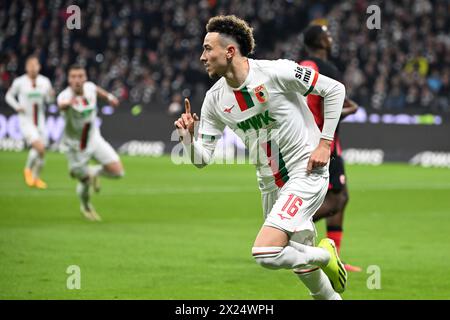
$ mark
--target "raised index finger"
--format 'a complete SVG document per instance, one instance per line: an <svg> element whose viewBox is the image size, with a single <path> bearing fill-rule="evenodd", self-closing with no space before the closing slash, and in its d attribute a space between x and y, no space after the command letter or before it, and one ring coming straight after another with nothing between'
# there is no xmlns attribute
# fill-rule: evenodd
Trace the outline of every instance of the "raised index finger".
<svg viewBox="0 0 450 320"><path fill-rule="evenodd" d="M191 108L190 103L188 98L185 98L185 113L187 114L191 114Z"/></svg>

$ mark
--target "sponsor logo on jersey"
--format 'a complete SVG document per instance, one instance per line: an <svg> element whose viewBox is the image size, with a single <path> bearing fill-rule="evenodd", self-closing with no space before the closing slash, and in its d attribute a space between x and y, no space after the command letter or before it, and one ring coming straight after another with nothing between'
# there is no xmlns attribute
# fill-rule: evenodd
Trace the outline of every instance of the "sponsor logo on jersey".
<svg viewBox="0 0 450 320"><path fill-rule="evenodd" d="M302 66L297 66L297 67L295 71L295 77L300 80L301 80L307 84L309 84L309 83L311 76L311 70L306 68L300 67Z"/></svg>
<svg viewBox="0 0 450 320"><path fill-rule="evenodd" d="M28 96L29 99L34 98L41 98L42 96L43 95L39 92L31 92L33 93L29 93Z"/></svg>
<svg viewBox="0 0 450 320"><path fill-rule="evenodd" d="M226 113L231 113L232 109L236 106L234 104L232 107L226 108L226 106L224 110L222 111Z"/></svg>
<svg viewBox="0 0 450 320"><path fill-rule="evenodd" d="M266 103L269 97L268 91L267 90L263 84L258 86L253 90L255 94L255 95L258 100L259 103Z"/></svg>
<svg viewBox="0 0 450 320"><path fill-rule="evenodd" d="M281 220L283 220L288 219L288 220L292 218L288 217L287 217L280 213L277 214L279 215Z"/></svg>
<svg viewBox="0 0 450 320"><path fill-rule="evenodd" d="M258 114L237 124L238 127L245 132L248 130L254 128L252 129L258 130L268 125L272 122L276 122L276 119L272 118L269 113L269 110L266 110L264 113Z"/></svg>
<svg viewBox="0 0 450 320"><path fill-rule="evenodd" d="M304 68L298 65L295 71L295 76L299 81L303 81L306 85L309 85L312 75L312 70L308 68ZM316 84L318 77L318 73L314 71L314 76L311 84L309 88L303 95L306 96L312 92Z"/></svg>

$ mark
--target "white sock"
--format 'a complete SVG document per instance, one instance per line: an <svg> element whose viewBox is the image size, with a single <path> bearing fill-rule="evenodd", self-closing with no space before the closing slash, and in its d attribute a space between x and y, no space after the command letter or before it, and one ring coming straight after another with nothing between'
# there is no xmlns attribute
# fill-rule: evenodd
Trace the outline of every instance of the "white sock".
<svg viewBox="0 0 450 320"><path fill-rule="evenodd" d="M292 242L291 241L287 247L253 247L252 252L253 256L258 264L270 269L293 269L299 267L308 265L323 266L327 264L329 260L329 253L324 249L307 246Z"/></svg>
<svg viewBox="0 0 450 320"><path fill-rule="evenodd" d="M32 169L34 165L36 160L39 156L38 152L33 148L31 148L28 154L27 160L26 163L26 168L31 169Z"/></svg>
<svg viewBox="0 0 450 320"><path fill-rule="evenodd" d="M294 241L289 241L289 246L290 246L301 252L306 254L309 258L311 262L310 263L310 264L322 267L327 265L329 261L330 257L330 256L329 252L324 249L317 247L305 245Z"/></svg>
<svg viewBox="0 0 450 320"><path fill-rule="evenodd" d="M44 158L42 158L39 156L38 156L35 161L32 170L34 178L38 178L40 175L40 174L45 162Z"/></svg>
<svg viewBox="0 0 450 320"><path fill-rule="evenodd" d="M340 295L334 291L328 278L320 268L313 271L302 273L296 272L298 277L310 291L310 295L316 300L342 300Z"/></svg>

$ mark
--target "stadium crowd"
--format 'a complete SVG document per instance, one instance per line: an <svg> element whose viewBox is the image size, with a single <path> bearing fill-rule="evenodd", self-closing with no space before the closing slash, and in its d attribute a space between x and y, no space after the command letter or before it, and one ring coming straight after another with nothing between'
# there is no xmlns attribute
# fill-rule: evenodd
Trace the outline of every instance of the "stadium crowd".
<svg viewBox="0 0 450 320"><path fill-rule="evenodd" d="M0 105L4 106L4 95L14 78L23 73L25 57L31 54L37 55L42 63L42 73L50 77L57 93L64 88L69 64L76 63L86 66L90 78L122 99L151 108L168 108L169 112L178 113L182 96L191 96L192 100L200 99L211 84L199 60L206 23L210 16L221 14L235 14L247 20L255 30L256 48L255 57L272 59L285 58L298 60L305 55L301 32L312 20L327 22L335 41L332 50L332 57L343 74L349 96L363 106L381 110L421 109L425 112L450 112L450 3L444 0L354 1L330 1L267 0L202 0L198 1L176 0L89 1L85 0L75 1L81 10L81 29L69 30L65 22L70 15L65 9L74 1L52 0L20 0L0 3ZM375 3L381 8L381 28L371 30L365 25L369 15L365 9Z"/></svg>

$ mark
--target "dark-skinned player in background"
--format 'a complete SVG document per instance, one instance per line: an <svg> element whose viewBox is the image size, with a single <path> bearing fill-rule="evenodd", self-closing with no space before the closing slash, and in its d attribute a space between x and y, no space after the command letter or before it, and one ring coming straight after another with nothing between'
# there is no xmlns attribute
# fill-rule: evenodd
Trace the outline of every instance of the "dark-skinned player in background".
<svg viewBox="0 0 450 320"><path fill-rule="evenodd" d="M338 251L340 251L343 234L344 210L349 200L343 159L338 127L335 132L335 136L331 148L331 153L329 169L330 176L328 192L322 205L318 211L314 215L313 220L317 221L323 218L326 218L327 233L327 237L334 240ZM326 26L318 25L311 25L304 30L304 43L309 56L298 64L309 67L320 73L338 81L342 82L342 78L338 69L329 59L333 40ZM317 95L309 95L307 98L307 103L314 116L317 126L322 130L324 118L323 98ZM341 120L348 115L357 112L357 104L350 99L346 98L342 109ZM348 264L345 264L346 271L360 272L362 268Z"/></svg>

